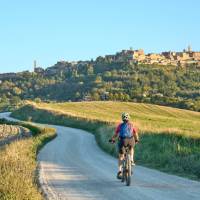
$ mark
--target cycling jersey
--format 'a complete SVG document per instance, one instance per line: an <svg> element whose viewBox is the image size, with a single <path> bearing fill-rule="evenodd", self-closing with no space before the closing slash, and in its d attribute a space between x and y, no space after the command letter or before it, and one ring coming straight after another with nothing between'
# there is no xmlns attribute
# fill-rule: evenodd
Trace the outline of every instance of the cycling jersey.
<svg viewBox="0 0 200 200"><path fill-rule="evenodd" d="M129 138L134 136L135 137L136 137L137 131L135 127L134 127L132 123L128 122L122 122L124 123L120 123L117 127L115 131L115 136L118 136L122 138Z"/></svg>

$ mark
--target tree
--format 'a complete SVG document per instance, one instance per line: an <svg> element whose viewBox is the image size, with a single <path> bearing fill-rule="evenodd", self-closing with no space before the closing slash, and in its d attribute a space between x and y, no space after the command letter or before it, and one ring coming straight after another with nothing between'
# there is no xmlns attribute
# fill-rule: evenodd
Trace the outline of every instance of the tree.
<svg viewBox="0 0 200 200"><path fill-rule="evenodd" d="M42 102L40 98L38 97L33 100L37 103L41 103Z"/></svg>
<svg viewBox="0 0 200 200"><path fill-rule="evenodd" d="M87 75L89 76L94 74L94 72L93 65L88 65L87 68Z"/></svg>
<svg viewBox="0 0 200 200"><path fill-rule="evenodd" d="M95 81L96 85L97 84L102 82L102 77L99 75L97 75Z"/></svg>
<svg viewBox="0 0 200 200"><path fill-rule="evenodd" d="M113 74L109 71L105 71L104 74L105 77L111 77L112 75Z"/></svg>
<svg viewBox="0 0 200 200"><path fill-rule="evenodd" d="M14 106L20 105L18 104L22 101L21 100L18 96L13 96L10 100L11 105L16 105Z"/></svg>
<svg viewBox="0 0 200 200"><path fill-rule="evenodd" d="M81 96L80 92L76 92L75 95L75 99L78 100L79 100Z"/></svg>
<svg viewBox="0 0 200 200"><path fill-rule="evenodd" d="M1 96L1 101L0 102L6 104L10 103L9 102L9 101L5 94L3 94L2 98Z"/></svg>
<svg viewBox="0 0 200 200"><path fill-rule="evenodd" d="M99 101L100 99L100 95L96 92L95 91L92 95L92 99L96 101Z"/></svg>
<svg viewBox="0 0 200 200"><path fill-rule="evenodd" d="M16 87L13 88L13 92L15 95L19 95L23 92L22 91L20 88Z"/></svg>

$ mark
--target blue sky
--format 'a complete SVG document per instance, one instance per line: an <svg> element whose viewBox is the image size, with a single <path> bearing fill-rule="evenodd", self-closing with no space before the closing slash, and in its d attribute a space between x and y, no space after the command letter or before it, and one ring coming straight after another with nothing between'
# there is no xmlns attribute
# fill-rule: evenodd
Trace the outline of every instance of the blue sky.
<svg viewBox="0 0 200 200"><path fill-rule="evenodd" d="M160 0L100 0L36 0L32 1L22 0L1 0L0 5L0 73L27 70L33 70L33 60L36 59L38 64L45 68L53 65L59 60L66 60L70 61L95 59L99 55L113 54L118 51L132 47L134 49L143 48L146 53L171 50L180 51L190 44L194 50L200 51L200 0L170 0L166 1Z"/></svg>

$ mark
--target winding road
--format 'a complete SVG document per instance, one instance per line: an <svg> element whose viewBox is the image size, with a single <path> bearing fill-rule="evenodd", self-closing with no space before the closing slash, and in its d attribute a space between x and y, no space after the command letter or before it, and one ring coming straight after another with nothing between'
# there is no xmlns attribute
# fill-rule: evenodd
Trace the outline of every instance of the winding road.
<svg viewBox="0 0 200 200"><path fill-rule="evenodd" d="M102 200L127 200L131 199L136 200L200 200L200 182L190 180L172 175L170 175L154 170L139 166L135 167L131 186L129 188L116 179L117 167L117 160L104 152L97 146L93 135L83 130L51 125L51 126L57 129L58 136L43 148L38 155L38 161L40 169L39 176L41 186L48 199L61 200L91 200L95 199ZM8 117L8 113L1 113L0 117Z"/></svg>

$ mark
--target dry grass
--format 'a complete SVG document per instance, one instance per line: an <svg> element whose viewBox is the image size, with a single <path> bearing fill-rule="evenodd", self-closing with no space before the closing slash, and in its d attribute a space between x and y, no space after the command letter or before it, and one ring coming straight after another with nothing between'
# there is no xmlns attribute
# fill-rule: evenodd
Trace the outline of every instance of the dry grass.
<svg viewBox="0 0 200 200"><path fill-rule="evenodd" d="M7 137L12 135L16 135L20 133L20 127L18 126L8 125L4 124L0 124L0 140Z"/></svg>
<svg viewBox="0 0 200 200"><path fill-rule="evenodd" d="M37 188L36 183L33 182L33 174L36 168L36 164L33 159L34 158L34 154L31 150L31 146L33 146L33 142L31 139L27 139L29 140L15 142L12 144L6 147L4 150L0 151L0 158L1 156L0 164L1 168L0 179L0 191L2 192L0 196L0 199L30 199L41 200L42 198L41 194L38 192Z"/></svg>
<svg viewBox="0 0 200 200"><path fill-rule="evenodd" d="M0 149L0 199L3 200L33 200L39 200L43 199L42 194L38 191L38 187L36 183L37 178L35 173L36 169L36 155L38 150L49 140L55 136L55 129L46 129L35 127L32 125L26 125L34 128L34 132L35 136L30 138L28 138L14 142L9 145L6 145L4 148Z"/></svg>

